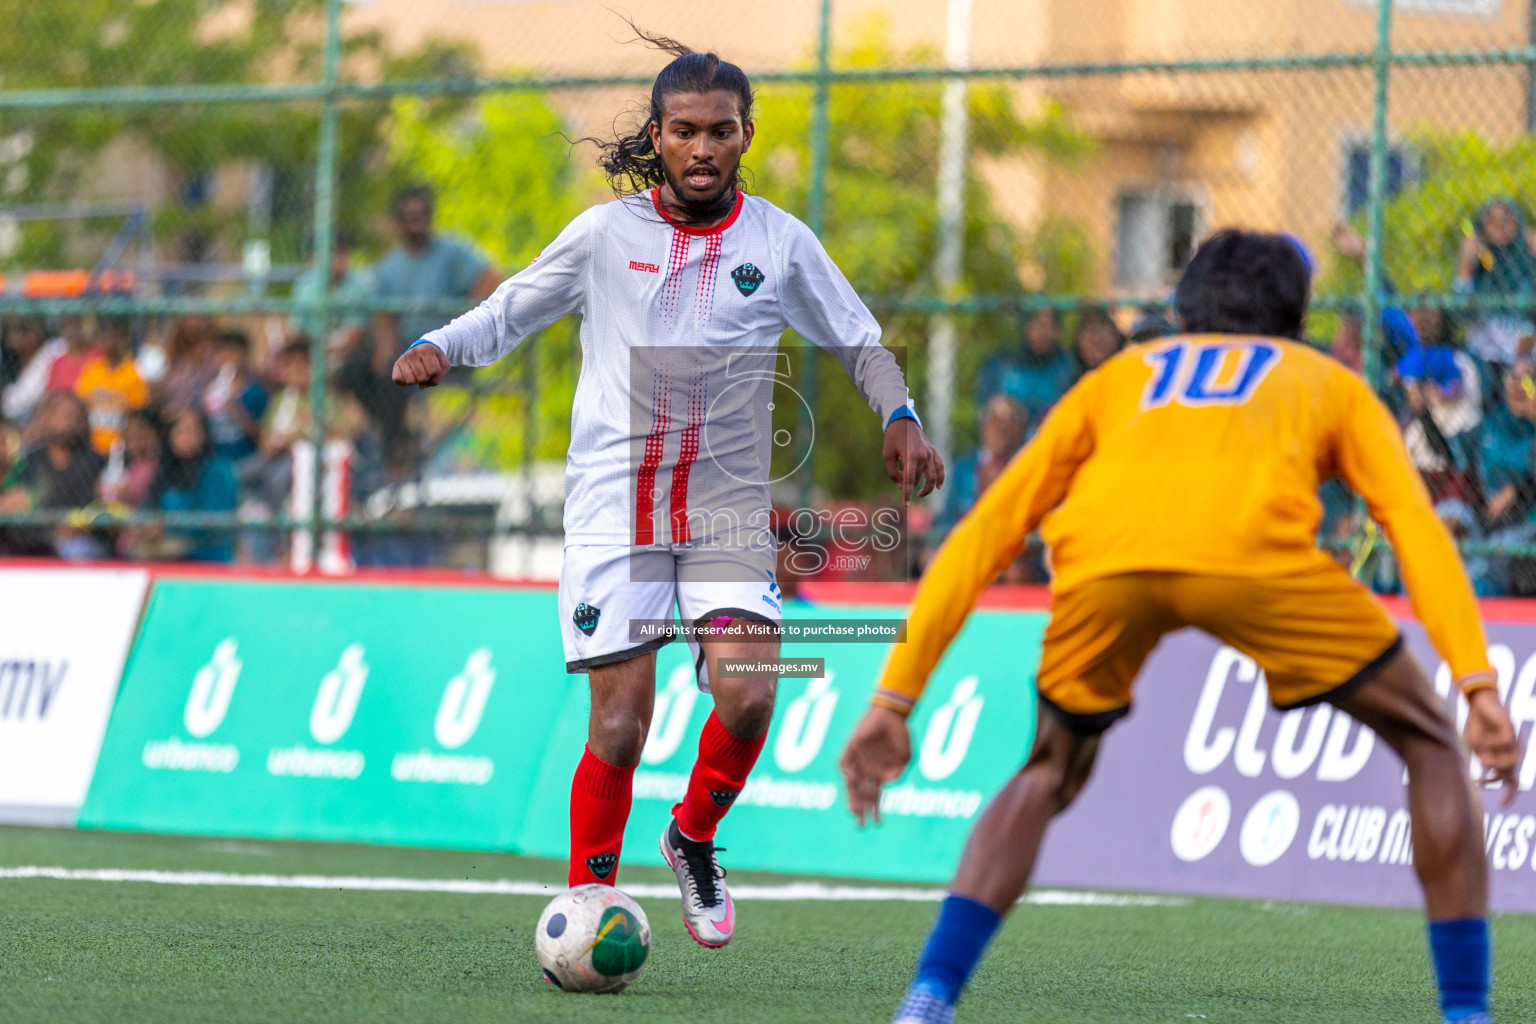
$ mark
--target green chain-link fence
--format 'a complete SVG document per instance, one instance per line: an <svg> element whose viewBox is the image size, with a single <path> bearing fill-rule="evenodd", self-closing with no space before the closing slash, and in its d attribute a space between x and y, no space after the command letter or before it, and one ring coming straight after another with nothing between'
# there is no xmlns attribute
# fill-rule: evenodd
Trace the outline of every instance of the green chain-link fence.
<svg viewBox="0 0 1536 1024"><path fill-rule="evenodd" d="M0 439L0 548L80 557L206 557L290 563L320 540L325 563L460 565L540 575L559 559L560 474L579 359L574 323L558 323L502 363L408 400L381 381L394 348L469 306L483 265L503 276L524 267L576 212L608 195L588 143L634 121L664 56L634 40L625 19L595 0L171 0L44 5L0 0L11 31L0 45L0 262L4 270L6 420ZM914 528L935 537L1072 376L1154 320L1193 245L1214 227L1234 224L1295 233L1317 263L1313 339L1370 376L1400 415L1416 458L1488 593L1534 592L1536 383L1528 358L1536 269L1522 219L1536 208L1534 5L1523 0L1286 0L1237 8L1211 0L742 1L646 0L624 12L636 24L742 64L756 85L758 135L747 160L752 190L808 221L900 347L928 428L955 466L951 498L927 509ZM202 407L229 458L234 490L150 475L190 473L165 422L157 439L112 371L80 384L105 454L96 469L47 441L68 424L71 368L122 332L153 408ZM803 382L821 439L788 502L887 502L876 427L832 361L809 359ZM477 253L430 289L400 280L391 197L412 184L432 189L436 230ZM1343 492L1328 494L1327 535L1379 586L1393 586L1391 563ZM1428 345L1418 356L1403 325L1410 322ZM244 400L258 378L267 401Z"/></svg>

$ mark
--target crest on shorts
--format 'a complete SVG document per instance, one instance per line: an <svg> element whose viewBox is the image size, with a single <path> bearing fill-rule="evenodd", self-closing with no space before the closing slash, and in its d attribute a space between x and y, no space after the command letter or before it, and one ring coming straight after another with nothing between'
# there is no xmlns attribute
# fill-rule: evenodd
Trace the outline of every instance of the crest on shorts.
<svg viewBox="0 0 1536 1024"><path fill-rule="evenodd" d="M745 263L731 271L731 277L738 290L745 296L752 296L765 279L765 274L751 263Z"/></svg>
<svg viewBox="0 0 1536 1024"><path fill-rule="evenodd" d="M576 607L573 616L573 622L582 633L589 637L593 636L598 625L600 614L599 607L589 605L583 602Z"/></svg>

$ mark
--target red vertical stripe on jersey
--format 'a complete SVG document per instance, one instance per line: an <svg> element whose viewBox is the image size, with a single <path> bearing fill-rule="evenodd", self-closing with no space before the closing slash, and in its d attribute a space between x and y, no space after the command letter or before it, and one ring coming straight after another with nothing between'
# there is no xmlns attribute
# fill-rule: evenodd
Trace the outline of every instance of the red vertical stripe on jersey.
<svg viewBox="0 0 1536 1024"><path fill-rule="evenodd" d="M697 458L700 445L700 431L704 421L707 407L707 378L701 375L690 380L687 398L687 423L682 435L680 454L672 472L671 489L671 535L674 544L688 543L692 539L687 512L688 485L692 466Z"/></svg>
<svg viewBox="0 0 1536 1024"><path fill-rule="evenodd" d="M682 275L688 261L691 242L690 235L674 227L668 262L667 274L662 293L662 313L664 321L670 323L675 322L679 312L682 288Z"/></svg>
<svg viewBox="0 0 1536 1024"><path fill-rule="evenodd" d="M718 233L705 237L705 254L700 264L697 279L695 311L695 326L701 326L709 321L712 313L713 298L715 293L716 277L721 251L721 237Z"/></svg>
<svg viewBox="0 0 1536 1024"><path fill-rule="evenodd" d="M670 416L670 383L665 376L658 376L653 391L653 422L645 443L643 460L637 474L635 517L635 544L639 546L655 544L654 518L656 473L663 456L666 431Z"/></svg>

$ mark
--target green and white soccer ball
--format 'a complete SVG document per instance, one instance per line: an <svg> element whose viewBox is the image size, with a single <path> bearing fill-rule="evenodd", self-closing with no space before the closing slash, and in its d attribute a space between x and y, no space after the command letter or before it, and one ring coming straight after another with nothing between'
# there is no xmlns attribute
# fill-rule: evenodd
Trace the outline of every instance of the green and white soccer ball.
<svg viewBox="0 0 1536 1024"><path fill-rule="evenodd" d="M568 889L549 902L538 923L536 934L537 956L547 979L564 991L600 993L619 991L637 979L648 957L651 934L645 914L631 897L615 888L598 884L585 884Z"/></svg>

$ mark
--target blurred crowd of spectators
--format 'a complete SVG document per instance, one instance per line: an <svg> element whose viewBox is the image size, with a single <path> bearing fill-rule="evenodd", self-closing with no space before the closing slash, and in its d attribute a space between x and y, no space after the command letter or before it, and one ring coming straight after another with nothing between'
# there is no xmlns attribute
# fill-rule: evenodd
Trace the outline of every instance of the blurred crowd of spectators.
<svg viewBox="0 0 1536 1024"><path fill-rule="evenodd" d="M299 312L277 330L195 315L147 321L115 317L9 318L0 334L0 513L75 510L68 523L0 526L0 555L55 555L70 559L179 559L273 563L286 558L285 534L258 524L306 509L293 507L295 448L310 444L313 340L321 334L326 358L326 439L348 446L347 486L357 502L382 487L416 478L425 458L413 395L387 379L396 354L443 320L437 313L379 314L345 311L326 322ZM1536 327L1528 313L1486 310L1458 313L1393 304L1382 313L1382 396L1398 417L1408 449L1449 529L1469 547L1468 569L1483 595L1536 595L1536 499ZM940 539L967 510L1075 381L1129 344L1173 333L1176 327L1161 313L1128 322L1105 307L1040 308L1023 321L1019 343L985 360L974 390L980 407L979 446L956 458L928 537ZM391 208L398 243L372 266L356 266L348 239L340 237L330 267L309 272L293 288L302 310L328 285L332 300L355 305L380 297L477 303L497 287L498 271L471 246L433 231L433 195L420 188L401 191ZM1536 295L1536 239L1515 202L1496 199L1479 210L1445 284L1457 293L1498 298ZM1323 486L1323 540L1384 591L1398 588L1390 553L1363 549L1360 503L1336 479ZM100 527L91 510L241 514L240 531L199 529L197 522ZM1361 369L1364 331L1358 315L1340 314L1331 337L1316 341L1346 365ZM381 538L357 546L359 564L419 564L431 555ZM1047 583L1045 553L1033 542L1003 576L1006 582ZM1332 241L1341 259L1363 264L1366 246L1357 231L1341 226Z"/></svg>
<svg viewBox="0 0 1536 1024"><path fill-rule="evenodd" d="M387 380L394 358L407 344L441 323L443 316L350 313L322 323L311 315L297 315L275 330L198 315L149 320L113 316L7 319L0 334L0 511L12 513L74 511L65 525L43 523L0 527L0 555L56 555L70 560L123 559L271 563L285 558L286 538L277 529L200 530L195 522L101 527L94 510L240 514L245 522L259 525L291 510L296 447L310 444L313 340L323 334L326 357L325 435L348 446L346 487L360 499L388 482L413 478L421 463L410 393ZM375 296L479 302L499 283L496 270L471 246L433 232L431 192L417 188L400 192L392 207L398 244L371 267L353 266L350 240L340 237L330 268L314 269L295 284L295 299L314 301L328 279L333 301L364 302ZM414 561L396 545L379 544L373 561ZM369 560L366 542L357 560Z"/></svg>
<svg viewBox="0 0 1536 1024"><path fill-rule="evenodd" d="M1380 393L1399 420L1410 456L1419 469L1444 523L1468 549L1467 567L1479 595L1536 595L1536 527L1536 326L1527 312L1480 310L1451 314L1434 307L1396 305L1384 309L1379 332L1383 345ZM1172 333L1175 327L1157 315L1138 320L1127 338L1107 311L1089 308L1074 315L1070 342L1063 342L1063 317L1051 310L1038 311L1024 324L1022 343L985 361L976 389L982 406L979 448L955 461L944 512L934 523L939 535L961 517L1074 381L1128 343ZM1536 237L1515 202L1501 198L1485 204L1468 229L1455 268L1447 268L1446 288L1458 294L1503 298L1536 297ZM1323 485L1322 539L1381 591L1399 589L1395 563L1384 547L1361 547L1362 513L1358 501L1338 479ZM1343 314L1332 337L1314 341L1355 370L1362 370L1364 333L1359 315ZM1041 550L1033 543L1004 577L1019 582L1045 582L1048 578ZM1343 225L1334 232L1333 244L1341 259L1363 265L1366 245L1357 230Z"/></svg>

